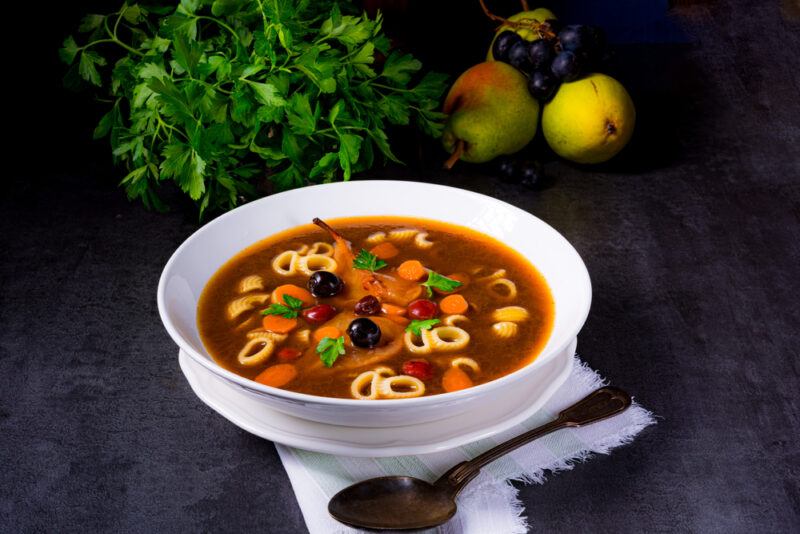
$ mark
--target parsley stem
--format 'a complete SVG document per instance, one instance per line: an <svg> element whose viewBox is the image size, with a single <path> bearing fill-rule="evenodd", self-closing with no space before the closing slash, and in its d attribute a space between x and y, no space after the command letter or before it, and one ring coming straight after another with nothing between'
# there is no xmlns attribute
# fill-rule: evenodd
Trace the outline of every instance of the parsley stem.
<svg viewBox="0 0 800 534"><path fill-rule="evenodd" d="M211 22L215 23L230 32L237 41L241 44L241 39L234 29L224 22L216 18L202 15L195 15L196 19L201 20L207 20Z"/></svg>
<svg viewBox="0 0 800 534"><path fill-rule="evenodd" d="M107 39L101 39L94 41L90 42L83 46L78 48L78 50L82 51L90 48L96 45L106 43L114 43L139 56L144 57L145 55L137 50L132 48L126 44L117 39L109 38Z"/></svg>

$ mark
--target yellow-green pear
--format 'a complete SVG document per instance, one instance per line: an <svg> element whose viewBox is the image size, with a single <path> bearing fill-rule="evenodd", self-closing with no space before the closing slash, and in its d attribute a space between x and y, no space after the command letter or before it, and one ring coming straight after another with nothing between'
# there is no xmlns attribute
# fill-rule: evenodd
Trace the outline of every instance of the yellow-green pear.
<svg viewBox="0 0 800 534"><path fill-rule="evenodd" d="M478 64L465 71L454 83L445 100L443 111L449 115L442 138L444 148L452 154L445 166L449 168L459 159L474 163L486 162L498 156L515 153L527 145L533 138L537 130L539 107L538 101L530 95L527 85L527 78L516 69L506 63L490 61Z"/></svg>
<svg viewBox="0 0 800 534"><path fill-rule="evenodd" d="M603 162L613 157L626 145L632 135L635 122L635 108L632 100L622 84L613 78L604 74L594 73L572 82L562 84L551 101L545 104L542 117L542 129L546 140L551 148L561 157L579 163L591 164Z"/></svg>

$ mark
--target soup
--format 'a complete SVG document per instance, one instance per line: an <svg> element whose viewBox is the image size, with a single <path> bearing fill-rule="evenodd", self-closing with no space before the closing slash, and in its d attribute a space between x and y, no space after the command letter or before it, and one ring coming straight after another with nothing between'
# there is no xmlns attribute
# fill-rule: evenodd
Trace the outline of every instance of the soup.
<svg viewBox="0 0 800 534"><path fill-rule="evenodd" d="M396 399L438 394L463 389L504 376L532 362L544 346L552 328L554 313L552 296L543 277L524 257L496 240L464 227L431 220L397 217L353 217L313 223L288 230L250 246L228 261L208 282L198 302L198 327L204 346L220 366L262 384L320 396L362 399Z"/></svg>

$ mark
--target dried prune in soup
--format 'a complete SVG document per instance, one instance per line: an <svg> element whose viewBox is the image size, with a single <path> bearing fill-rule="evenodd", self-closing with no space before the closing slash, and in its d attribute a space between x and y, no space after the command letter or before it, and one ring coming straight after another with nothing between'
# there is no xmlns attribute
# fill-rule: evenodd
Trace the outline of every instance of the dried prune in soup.
<svg viewBox="0 0 800 534"><path fill-rule="evenodd" d="M355 305L354 310L357 315L377 315L381 310L381 303L374 295L367 295L358 301Z"/></svg>

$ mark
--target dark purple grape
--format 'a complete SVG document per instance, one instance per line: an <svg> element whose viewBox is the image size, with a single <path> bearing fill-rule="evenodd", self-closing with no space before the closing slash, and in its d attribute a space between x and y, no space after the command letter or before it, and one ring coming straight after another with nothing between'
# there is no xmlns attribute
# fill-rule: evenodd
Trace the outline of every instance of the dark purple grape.
<svg viewBox="0 0 800 534"><path fill-rule="evenodd" d="M585 49L590 43L591 37L589 33L589 27L582 25L568 25L558 33L558 37L562 50L577 52Z"/></svg>
<svg viewBox="0 0 800 534"><path fill-rule="evenodd" d="M582 74L583 60L581 56L569 51L563 51L556 56L551 65L551 71L557 79L568 82L576 79Z"/></svg>
<svg viewBox="0 0 800 534"><path fill-rule="evenodd" d="M531 189L541 189L546 183L546 177L543 171L542 166L538 161L526 161L521 164L519 172L519 178L522 185Z"/></svg>
<svg viewBox="0 0 800 534"><path fill-rule="evenodd" d="M358 318L351 322L347 329L347 333L354 346L365 348L373 348L378 344L381 338L381 331L379 326L373 320L366 318Z"/></svg>
<svg viewBox="0 0 800 534"><path fill-rule="evenodd" d="M492 47L492 55L495 60L499 61L508 62L509 52L512 46L517 43L524 41L515 31L503 31L496 38Z"/></svg>
<svg viewBox="0 0 800 534"><path fill-rule="evenodd" d="M498 170L502 179L508 182L514 182L518 181L517 174L518 176L517 167L517 161L511 158L507 157L503 157L500 161L498 165Z"/></svg>
<svg viewBox="0 0 800 534"><path fill-rule="evenodd" d="M530 77L528 83L528 87L531 95L540 100L547 101L552 97L559 84L559 80L554 75L548 71L534 71Z"/></svg>
<svg viewBox="0 0 800 534"><path fill-rule="evenodd" d="M313 296L325 298L334 296L341 292L344 284L340 278L331 272L323 271L317 271L310 276L308 283L308 288Z"/></svg>
<svg viewBox="0 0 800 534"><path fill-rule="evenodd" d="M513 66L519 70L526 73L530 70L531 67L528 56L528 49L527 42L521 41L511 47L508 53L508 62Z"/></svg>
<svg viewBox="0 0 800 534"><path fill-rule="evenodd" d="M548 68L554 57L555 53L551 42L543 39L533 41L528 47L528 60L533 70Z"/></svg>

